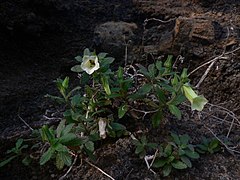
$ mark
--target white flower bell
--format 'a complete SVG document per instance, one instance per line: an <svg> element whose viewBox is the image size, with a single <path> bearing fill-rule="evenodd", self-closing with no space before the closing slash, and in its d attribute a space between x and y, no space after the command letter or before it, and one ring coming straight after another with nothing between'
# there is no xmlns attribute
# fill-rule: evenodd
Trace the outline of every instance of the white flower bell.
<svg viewBox="0 0 240 180"><path fill-rule="evenodd" d="M98 60L98 57L97 56L93 56L85 55L83 58L83 62L81 64L82 71L83 69L87 74L91 75L94 71L98 70L100 67Z"/></svg>

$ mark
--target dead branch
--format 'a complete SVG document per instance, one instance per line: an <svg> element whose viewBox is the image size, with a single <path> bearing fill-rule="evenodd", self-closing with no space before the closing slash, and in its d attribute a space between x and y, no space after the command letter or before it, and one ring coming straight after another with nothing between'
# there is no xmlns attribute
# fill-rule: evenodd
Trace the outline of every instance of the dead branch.
<svg viewBox="0 0 240 180"><path fill-rule="evenodd" d="M101 169L95 165L86 160L84 161L86 162L93 167L99 171L106 176L112 180L116 180L114 178L105 172Z"/></svg>

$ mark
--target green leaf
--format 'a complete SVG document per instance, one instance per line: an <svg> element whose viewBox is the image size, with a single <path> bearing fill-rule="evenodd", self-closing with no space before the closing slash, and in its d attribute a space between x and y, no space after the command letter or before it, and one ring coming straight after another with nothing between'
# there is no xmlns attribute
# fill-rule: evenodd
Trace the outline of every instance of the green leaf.
<svg viewBox="0 0 240 180"><path fill-rule="evenodd" d="M186 169L187 167L187 165L181 161L174 161L176 162L172 162L171 165L176 169Z"/></svg>
<svg viewBox="0 0 240 180"><path fill-rule="evenodd" d="M164 177L168 176L171 172L172 170L172 166L169 164L168 164L164 166L163 169L163 175Z"/></svg>
<svg viewBox="0 0 240 180"><path fill-rule="evenodd" d="M190 149L188 150L194 151L194 146L191 144L187 144L187 147ZM190 140L190 137L189 138Z"/></svg>
<svg viewBox="0 0 240 180"><path fill-rule="evenodd" d="M168 157L167 158L167 162L168 164L172 162L172 161L176 159L175 156L171 155Z"/></svg>
<svg viewBox="0 0 240 180"><path fill-rule="evenodd" d="M183 83L185 83L189 81L188 78L187 72L187 68L184 68L181 75L181 79Z"/></svg>
<svg viewBox="0 0 240 180"><path fill-rule="evenodd" d="M208 150L207 146L205 146L201 144L197 145L197 147L201 149L203 151L207 151Z"/></svg>
<svg viewBox="0 0 240 180"><path fill-rule="evenodd" d="M157 144L155 143L147 143L147 146L153 149L157 148Z"/></svg>
<svg viewBox="0 0 240 180"><path fill-rule="evenodd" d="M65 145L66 145L70 142L77 138L77 136L76 135L72 133L67 133L69 134L66 134L60 137L59 142Z"/></svg>
<svg viewBox="0 0 240 180"><path fill-rule="evenodd" d="M80 86L78 86L74 88L67 94L67 98L71 97L74 92L77 91L78 91L79 94L81 92L77 90L79 90L83 88ZM84 97L83 99L85 99Z"/></svg>
<svg viewBox="0 0 240 180"><path fill-rule="evenodd" d="M0 168L4 166L10 162L17 157L19 156L17 155L13 155L15 156L12 156L9 158L1 162L0 163Z"/></svg>
<svg viewBox="0 0 240 180"><path fill-rule="evenodd" d="M51 143L52 143L52 142L55 138L53 132L49 129L47 125L44 125L41 129L41 133L42 139L43 141L47 141Z"/></svg>
<svg viewBox="0 0 240 180"><path fill-rule="evenodd" d="M150 84L144 84L138 91L139 94L143 94L144 95L148 93L152 90L152 85Z"/></svg>
<svg viewBox="0 0 240 180"><path fill-rule="evenodd" d="M63 114L64 117L67 117L72 115L72 113L70 109L67 109Z"/></svg>
<svg viewBox="0 0 240 180"><path fill-rule="evenodd" d="M100 132L91 132L91 134L89 136L89 140L94 142L95 141L101 140L99 133Z"/></svg>
<svg viewBox="0 0 240 180"><path fill-rule="evenodd" d="M129 98L133 99L133 100L141 98L143 98L143 96L150 92L152 89L153 88L151 84L145 84L141 87L140 87L136 93L129 96Z"/></svg>
<svg viewBox="0 0 240 180"><path fill-rule="evenodd" d="M170 156L172 153L172 146L173 145L169 144L165 147L164 152L167 156Z"/></svg>
<svg viewBox="0 0 240 180"><path fill-rule="evenodd" d="M219 141L216 139L214 139L210 142L209 147L212 149L214 149L218 147L219 145Z"/></svg>
<svg viewBox="0 0 240 180"><path fill-rule="evenodd" d="M156 159L153 164L152 166L156 168L158 168L162 167L167 163L167 159Z"/></svg>
<svg viewBox="0 0 240 180"><path fill-rule="evenodd" d="M189 158L185 156L181 156L181 160L190 168L192 167L192 164Z"/></svg>
<svg viewBox="0 0 240 180"><path fill-rule="evenodd" d="M123 78L123 74L124 70L123 67L119 67L117 73L118 80L121 80L122 82Z"/></svg>
<svg viewBox="0 0 240 180"><path fill-rule="evenodd" d="M151 78L151 76L147 69L143 66L139 64L136 65L138 66L140 70L138 71L141 73L147 78L149 78L147 79Z"/></svg>
<svg viewBox="0 0 240 180"><path fill-rule="evenodd" d="M61 160L62 158L62 162L63 161L65 165L70 166L72 163L72 158L70 154L65 152L60 152L58 153L60 157Z"/></svg>
<svg viewBox="0 0 240 180"><path fill-rule="evenodd" d="M58 139L61 135L62 130L65 128L65 120L61 120L58 126L57 127L56 131L57 135L57 137Z"/></svg>
<svg viewBox="0 0 240 180"><path fill-rule="evenodd" d="M164 105L165 104L167 99L163 90L159 88L159 86L156 87L156 91L158 98L159 102Z"/></svg>
<svg viewBox="0 0 240 180"><path fill-rule="evenodd" d="M140 140L143 145L146 145L147 143L147 139L145 135L143 136L142 136Z"/></svg>
<svg viewBox="0 0 240 180"><path fill-rule="evenodd" d="M40 165L44 165L46 162L50 160L53 155L55 151L51 146L41 157L40 160Z"/></svg>
<svg viewBox="0 0 240 180"><path fill-rule="evenodd" d="M138 154L144 151L144 145L141 144L137 146L135 152L135 154Z"/></svg>
<svg viewBox="0 0 240 180"><path fill-rule="evenodd" d="M99 59L102 59L106 57L108 53L99 53L98 56Z"/></svg>
<svg viewBox="0 0 240 180"><path fill-rule="evenodd" d="M32 158L30 156L26 156L22 161L22 162L25 166L29 166L32 161Z"/></svg>
<svg viewBox="0 0 240 180"><path fill-rule="evenodd" d="M186 100L186 97L182 94L180 94L178 95L172 99L170 100L172 105L176 105L175 106L180 104Z"/></svg>
<svg viewBox="0 0 240 180"><path fill-rule="evenodd" d="M151 119L152 119L152 124L154 128L158 127L160 125L161 121L163 118L163 114L162 110L159 109L156 113L154 113Z"/></svg>
<svg viewBox="0 0 240 180"><path fill-rule="evenodd" d="M91 54L90 50L87 48L85 49L84 50L84 54L83 52L84 56L86 55L90 56Z"/></svg>
<svg viewBox="0 0 240 180"><path fill-rule="evenodd" d="M71 70L72 71L78 73L83 72L82 67L81 69L81 65L76 65L72 67Z"/></svg>
<svg viewBox="0 0 240 180"><path fill-rule="evenodd" d="M65 77L65 78L62 83L62 87L65 89L67 89L69 84L69 77Z"/></svg>
<svg viewBox="0 0 240 180"><path fill-rule="evenodd" d="M54 96L47 94L43 97L48 98L49 98L57 102L57 103L61 104L65 102L64 98L58 97L59 96Z"/></svg>
<svg viewBox="0 0 240 180"><path fill-rule="evenodd" d="M185 151L181 148L179 148L178 151L179 155L181 156L185 154Z"/></svg>
<svg viewBox="0 0 240 180"><path fill-rule="evenodd" d="M113 130L117 131L126 130L126 127L121 124L117 123L112 123L110 124Z"/></svg>
<svg viewBox="0 0 240 180"><path fill-rule="evenodd" d="M82 62L82 57L80 56L76 56L75 59L76 61L81 62Z"/></svg>
<svg viewBox="0 0 240 180"><path fill-rule="evenodd" d="M128 105L125 104L123 105L118 108L118 118L122 118L128 110Z"/></svg>
<svg viewBox="0 0 240 180"><path fill-rule="evenodd" d="M85 85L89 83L90 76L85 72L84 73L83 72L81 76L80 83L81 85Z"/></svg>
<svg viewBox="0 0 240 180"><path fill-rule="evenodd" d="M174 105L170 105L172 104L168 105L168 107L171 113L177 117L179 119L181 119L181 111Z"/></svg>
<svg viewBox="0 0 240 180"><path fill-rule="evenodd" d="M182 145L187 145L188 144L190 139L189 135L185 134L180 136L180 140Z"/></svg>
<svg viewBox="0 0 240 180"><path fill-rule="evenodd" d="M172 60L173 56L172 55L168 55L167 59L164 63L164 67L169 68L173 67L172 66Z"/></svg>
<svg viewBox="0 0 240 180"><path fill-rule="evenodd" d="M87 149L92 152L94 151L94 143L91 141L89 141L85 143L85 145L86 149Z"/></svg>
<svg viewBox="0 0 240 180"><path fill-rule="evenodd" d="M186 150L185 149L185 154L189 157L193 159L198 159L200 157L198 153L194 151Z"/></svg>
<svg viewBox="0 0 240 180"><path fill-rule="evenodd" d="M155 65L154 64L150 64L148 67L148 70L152 78L154 78L156 73Z"/></svg>
<svg viewBox="0 0 240 180"><path fill-rule="evenodd" d="M80 120L78 119L84 120L82 119L83 117L82 113L78 112L74 113L75 112L72 112L72 116L71 116L73 120L78 121ZM84 117L84 119L85 119L85 118Z"/></svg>
<svg viewBox="0 0 240 180"><path fill-rule="evenodd" d="M70 123L72 124L68 124L62 131L61 136L63 136L69 133L72 129L74 125L74 123Z"/></svg>
<svg viewBox="0 0 240 180"><path fill-rule="evenodd" d="M165 83L167 82L159 82L158 85L159 85L164 89L169 92L174 93L175 91L175 89L171 86L167 84Z"/></svg>
<svg viewBox="0 0 240 180"><path fill-rule="evenodd" d="M64 161L63 160L60 156L60 154L59 152L56 156L56 166L58 170L59 170L63 169L64 165Z"/></svg>
<svg viewBox="0 0 240 180"><path fill-rule="evenodd" d="M174 77L175 78L171 79L171 82L172 86L176 86L178 83L178 76L175 72Z"/></svg>
<svg viewBox="0 0 240 180"><path fill-rule="evenodd" d="M177 145L180 145L180 141L179 136L174 133L171 133L171 135L174 141Z"/></svg>
<svg viewBox="0 0 240 180"><path fill-rule="evenodd" d="M74 147L75 145L75 147L78 146L82 145L83 144L83 140L79 138L75 138L65 143L64 144L64 145L69 146L70 146Z"/></svg>
<svg viewBox="0 0 240 180"><path fill-rule="evenodd" d="M18 139L16 143L16 149L19 149L23 142L23 139Z"/></svg>
<svg viewBox="0 0 240 180"><path fill-rule="evenodd" d="M108 58L104 58L104 65L114 63L112 62L116 59L112 57L106 57Z"/></svg>
<svg viewBox="0 0 240 180"><path fill-rule="evenodd" d="M22 151L20 150L24 149L28 148L28 145L25 145L21 146L19 150Z"/></svg>
<svg viewBox="0 0 240 180"><path fill-rule="evenodd" d="M59 152L69 152L69 149L64 145L60 143L56 143L54 146L54 149Z"/></svg>
<svg viewBox="0 0 240 180"><path fill-rule="evenodd" d="M160 72L162 69L162 61L157 61L156 63L156 67Z"/></svg>
<svg viewBox="0 0 240 180"><path fill-rule="evenodd" d="M111 95L111 91L109 85L108 77L104 76L102 76L101 79L102 84L105 91L107 95Z"/></svg>

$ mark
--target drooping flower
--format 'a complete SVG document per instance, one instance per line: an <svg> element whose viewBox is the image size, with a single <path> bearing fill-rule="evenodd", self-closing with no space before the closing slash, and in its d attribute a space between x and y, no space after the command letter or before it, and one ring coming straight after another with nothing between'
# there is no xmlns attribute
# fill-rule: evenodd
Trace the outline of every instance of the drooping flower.
<svg viewBox="0 0 240 180"><path fill-rule="evenodd" d="M182 88L183 91L187 99L190 101L191 105L191 109L193 110L202 111L205 105L208 101L204 96L200 95L200 96L196 94L192 88L187 84L184 84Z"/></svg>
<svg viewBox="0 0 240 180"><path fill-rule="evenodd" d="M98 122L99 130L99 134L102 139L105 139L106 137L106 130L107 120L104 118L100 118Z"/></svg>
<svg viewBox="0 0 240 180"><path fill-rule="evenodd" d="M83 60L81 64L81 66L82 70L86 72L86 73L90 75L95 71L99 69L100 67L98 60L98 58L99 57L95 56L84 55Z"/></svg>

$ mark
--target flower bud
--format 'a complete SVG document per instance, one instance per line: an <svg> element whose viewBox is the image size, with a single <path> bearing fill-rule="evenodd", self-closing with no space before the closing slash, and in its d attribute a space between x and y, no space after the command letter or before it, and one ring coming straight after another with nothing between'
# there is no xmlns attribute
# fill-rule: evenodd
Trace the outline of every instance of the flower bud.
<svg viewBox="0 0 240 180"><path fill-rule="evenodd" d="M101 138L104 139L106 138L106 131L107 119L103 118L100 118L98 122L99 129L99 133Z"/></svg>

